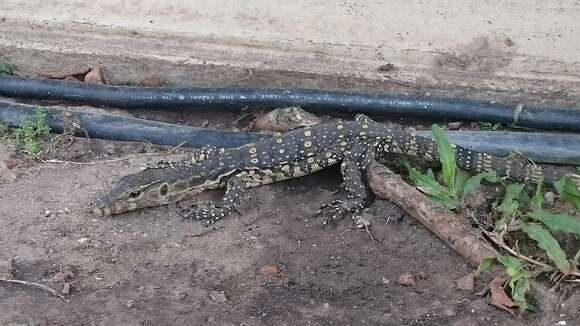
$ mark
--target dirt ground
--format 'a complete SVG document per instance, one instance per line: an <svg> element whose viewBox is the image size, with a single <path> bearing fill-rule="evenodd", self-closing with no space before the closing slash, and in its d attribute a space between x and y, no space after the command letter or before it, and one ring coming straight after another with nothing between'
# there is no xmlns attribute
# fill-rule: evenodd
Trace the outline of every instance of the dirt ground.
<svg viewBox="0 0 580 326"><path fill-rule="evenodd" d="M12 278L38 282L59 290L69 290L67 303L41 290L21 285L0 284L0 325L405 325L552 325L564 320L571 326L580 321L578 292L562 303L550 291L538 295L540 311L531 317L514 317L488 305L486 298L456 288L456 281L475 269L393 204L377 200L368 208L374 243L367 232L349 229L351 223L346 220L326 229L320 227L321 221L311 218L322 203L331 199L340 182L338 170L330 169L315 175L251 190L241 209L242 215L234 214L212 230L180 217L181 208L175 205L144 210L109 218L99 218L89 212L93 201L112 187L121 176L138 170L141 164L162 159L146 144L77 139L68 149L60 151L54 158L79 162L113 161L94 164L29 163L4 145L0 152L0 159L17 164L14 168L3 170L0 188L0 262L9 267L3 271ZM416 286L401 286L397 280L404 274L416 275ZM264 274L264 266L276 267L280 273ZM482 289L484 281L476 283L476 290ZM204 196L217 198L219 192Z"/></svg>

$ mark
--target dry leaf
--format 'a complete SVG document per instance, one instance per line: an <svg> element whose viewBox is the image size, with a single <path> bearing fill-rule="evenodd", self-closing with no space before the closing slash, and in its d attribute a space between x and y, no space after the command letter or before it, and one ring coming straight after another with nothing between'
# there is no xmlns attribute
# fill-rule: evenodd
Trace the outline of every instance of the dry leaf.
<svg viewBox="0 0 580 326"><path fill-rule="evenodd" d="M507 280L507 278L500 277L496 277L489 283L489 287L491 292L491 296L490 303L494 306L501 309L506 311L513 315L515 315L513 308L517 307L518 305L512 301L506 293L503 287Z"/></svg>

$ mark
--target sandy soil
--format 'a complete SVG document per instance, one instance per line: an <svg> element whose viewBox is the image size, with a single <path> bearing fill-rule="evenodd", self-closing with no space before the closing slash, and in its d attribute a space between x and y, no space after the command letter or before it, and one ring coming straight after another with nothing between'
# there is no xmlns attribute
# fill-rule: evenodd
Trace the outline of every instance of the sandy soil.
<svg viewBox="0 0 580 326"><path fill-rule="evenodd" d="M345 220L334 227L322 229L319 220L310 218L323 202L329 200L340 183L338 171L331 169L312 176L251 190L241 209L244 215L233 215L212 231L195 222L182 220L179 207L173 206L144 210L111 218L98 218L88 212L93 200L109 189L119 177L138 169L141 164L158 160L160 156L152 155L150 145L94 140L77 140L71 147L59 153L56 158L85 162L100 161L132 155L131 159L88 165L27 163L5 146L1 152L2 159L15 158L16 168L3 171L0 188L0 263L12 262L11 271L3 270L13 278L39 282L59 290L70 286L69 304L43 291L20 285L0 284L0 325L529 325L550 325L565 319L570 325L580 317L575 308L579 298L575 295L555 312L547 305L532 319L515 318L488 305L486 299L456 288L455 281L473 270L465 261L396 207L386 201L377 201L369 207L375 243L365 231L348 231L351 223ZM417 277L417 285L408 287L397 284L398 277L409 273ZM262 273L263 266L277 266L279 273L271 276ZM218 192L204 197L217 197Z"/></svg>

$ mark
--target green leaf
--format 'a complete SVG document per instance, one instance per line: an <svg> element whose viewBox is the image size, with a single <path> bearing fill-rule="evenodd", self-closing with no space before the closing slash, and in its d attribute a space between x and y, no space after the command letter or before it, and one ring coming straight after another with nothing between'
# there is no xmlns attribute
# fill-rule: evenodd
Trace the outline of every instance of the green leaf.
<svg viewBox="0 0 580 326"><path fill-rule="evenodd" d="M469 196L472 193L479 187L481 183L484 179L489 182L497 182L498 178L496 173L492 171L486 171L488 172L483 172L471 177L467 180L463 186L462 192L462 196L465 197Z"/></svg>
<svg viewBox="0 0 580 326"><path fill-rule="evenodd" d="M5 63L0 63L0 75L5 74L9 75L13 75L16 68L14 65Z"/></svg>
<svg viewBox="0 0 580 326"><path fill-rule="evenodd" d="M495 232L499 233L503 231L507 226L507 221L505 217L501 217L501 218L497 220L494 224L494 226Z"/></svg>
<svg viewBox="0 0 580 326"><path fill-rule="evenodd" d="M536 241L541 248L545 250L547 254L561 271L566 274L570 273L571 269L568 261L564 252L555 238L551 234L550 232L538 224L528 223L524 223L522 226L522 230L531 238Z"/></svg>
<svg viewBox="0 0 580 326"><path fill-rule="evenodd" d="M571 179L566 176L556 182L554 185L560 195L562 199L572 204L575 208L580 210L580 191L577 186L575 182Z"/></svg>
<svg viewBox="0 0 580 326"><path fill-rule="evenodd" d="M521 196L522 191L526 184L511 184L507 186L502 203L498 206L498 210L502 213L509 216L516 216L519 212L519 200Z"/></svg>
<svg viewBox="0 0 580 326"><path fill-rule="evenodd" d="M427 171L427 176L428 176L433 179L436 179L435 175L432 169L430 167Z"/></svg>
<svg viewBox="0 0 580 326"><path fill-rule="evenodd" d="M454 187L454 189L456 193L453 194L455 198L460 197L461 195L461 191L462 191L467 180L467 175L459 170L458 170L455 176Z"/></svg>
<svg viewBox="0 0 580 326"><path fill-rule="evenodd" d="M521 311L530 310L535 311L534 307L528 304L525 298L526 294L529 289L529 281L527 277L524 277L512 283L512 298L515 303L519 306Z"/></svg>
<svg viewBox="0 0 580 326"><path fill-rule="evenodd" d="M451 193L455 193L455 188L454 184L455 180L455 175L457 168L455 157L455 152L451 146L442 130L438 125L434 124L431 128L434 137L437 144L439 156L439 160L442 165L444 183L450 188Z"/></svg>
<svg viewBox="0 0 580 326"><path fill-rule="evenodd" d="M435 179L432 176L423 174L418 171L412 167L408 163L404 163L409 173L409 177L420 190L439 203L449 210L457 208L457 200L453 198L449 195L449 190L443 186Z"/></svg>
<svg viewBox="0 0 580 326"><path fill-rule="evenodd" d="M525 276L524 271L523 265L521 261L515 257L509 256L498 255L495 259L504 266L509 277L513 279L520 279Z"/></svg>
<svg viewBox="0 0 580 326"><path fill-rule="evenodd" d="M559 214L553 213L543 210L539 210L529 214L529 216L545 225L553 231L560 231L568 233L572 233L580 236L580 218L573 217L567 214Z"/></svg>
<svg viewBox="0 0 580 326"><path fill-rule="evenodd" d="M477 269L475 273L474 272L474 277L477 277L482 273L489 269L493 264L496 259L495 257L486 257L481 260Z"/></svg>
<svg viewBox="0 0 580 326"><path fill-rule="evenodd" d="M531 200L530 204L533 210L540 210L544 201L544 198L542 190L543 190L543 183L539 182L537 185L535 194L534 195L531 199Z"/></svg>
<svg viewBox="0 0 580 326"><path fill-rule="evenodd" d="M574 257L572 261L572 269L575 270L576 270L580 261L580 250L578 250L578 251Z"/></svg>

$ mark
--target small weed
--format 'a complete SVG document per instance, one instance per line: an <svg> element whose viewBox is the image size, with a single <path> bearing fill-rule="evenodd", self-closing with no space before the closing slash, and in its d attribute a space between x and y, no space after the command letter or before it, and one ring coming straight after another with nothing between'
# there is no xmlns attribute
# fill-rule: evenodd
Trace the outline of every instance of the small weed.
<svg viewBox="0 0 580 326"><path fill-rule="evenodd" d="M4 74L9 75L13 75L16 69L16 68L14 65L5 63L0 63L0 75Z"/></svg>
<svg viewBox="0 0 580 326"><path fill-rule="evenodd" d="M508 276L508 282L507 284L510 291L511 297L513 300L519 307L522 312L528 310L535 311L534 307L529 304L526 299L526 294L529 289L529 275L525 268L524 264L517 258L510 256L497 255L495 258L486 258L481 261L475 274L476 277L491 266L495 261L502 265Z"/></svg>
<svg viewBox="0 0 580 326"><path fill-rule="evenodd" d="M41 138L47 136L50 132L50 128L46 122L46 111L43 107L38 107L32 116L28 116L23 119L19 127L12 132L12 139L18 148L24 151L29 158L36 158L42 152L42 147L40 142Z"/></svg>
<svg viewBox="0 0 580 326"><path fill-rule="evenodd" d="M443 185L438 181L431 169L425 174L418 171L405 162L405 166L409 172L409 176L419 189L446 208L451 210L461 206L461 202L470 195L480 186L482 181L496 182L499 180L497 176L494 172L483 172L469 178L458 169L455 158L455 152L440 127L434 124L431 129L438 147L439 160L442 166L443 178Z"/></svg>
<svg viewBox="0 0 580 326"><path fill-rule="evenodd" d="M566 214L555 214L543 210L544 199L542 182L538 184L532 198L525 189L525 184L515 184L507 184L504 196L496 209L500 214L500 218L495 222L495 231L497 236L503 240L504 235L509 232L518 230L524 233L540 247L564 275L578 275L577 266L580 259L580 250L573 259L569 260L559 244L551 232L556 231L580 236L580 219ZM462 200L474 192L483 180L494 182L501 181L494 172L483 172L469 178L458 169L455 158L455 152L442 131L438 126L434 125L431 129L438 148L438 156L442 169L442 182L438 180L430 168L426 173L422 173L410 166L409 162L404 162L410 178L421 191L446 208L452 210L461 207ZM515 257L499 255L495 258L490 258L482 260L476 274L480 273L496 262L502 265L509 277L507 285L511 297L522 311L535 309L526 301L526 294L529 288L529 277L522 261ZM571 203L576 209L580 208L580 192L575 182L570 178L564 177L555 184L561 199Z"/></svg>

